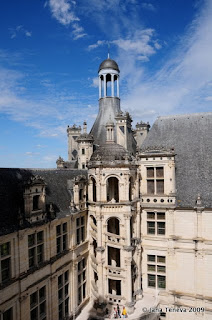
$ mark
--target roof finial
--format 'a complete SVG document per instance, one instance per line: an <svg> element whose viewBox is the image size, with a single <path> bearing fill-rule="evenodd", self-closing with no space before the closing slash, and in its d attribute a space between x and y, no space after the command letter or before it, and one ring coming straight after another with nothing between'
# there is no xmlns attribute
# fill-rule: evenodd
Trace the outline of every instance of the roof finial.
<svg viewBox="0 0 212 320"><path fill-rule="evenodd" d="M108 59L110 59L110 43L108 41Z"/></svg>

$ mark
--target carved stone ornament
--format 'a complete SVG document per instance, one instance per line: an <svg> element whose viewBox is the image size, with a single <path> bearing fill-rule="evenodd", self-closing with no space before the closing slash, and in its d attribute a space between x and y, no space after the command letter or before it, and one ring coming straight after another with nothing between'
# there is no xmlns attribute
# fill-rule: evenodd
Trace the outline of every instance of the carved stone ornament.
<svg viewBox="0 0 212 320"><path fill-rule="evenodd" d="M32 185L30 186L38 184L42 185L46 185L46 183L45 183L43 178L41 176L37 175L34 176L33 176L27 181L26 185L28 186Z"/></svg>

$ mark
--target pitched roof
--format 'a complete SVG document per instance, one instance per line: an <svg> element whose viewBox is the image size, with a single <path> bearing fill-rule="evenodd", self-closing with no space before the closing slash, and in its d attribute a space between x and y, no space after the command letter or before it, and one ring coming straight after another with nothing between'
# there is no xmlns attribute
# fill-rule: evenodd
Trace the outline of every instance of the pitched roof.
<svg viewBox="0 0 212 320"><path fill-rule="evenodd" d="M177 198L179 206L184 207L194 207L196 202L197 195L200 194L202 199L202 205L208 208L212 208L212 112L204 113L161 117L156 120L153 126L143 144L141 150L158 148L163 147L169 149L174 148L176 155L176 178Z"/></svg>
<svg viewBox="0 0 212 320"><path fill-rule="evenodd" d="M18 228L18 216L19 212L24 213L24 200L23 196L25 184L31 177L36 175L41 176L46 184L46 205L53 204L58 216L70 213L69 207L72 196L73 178L80 174L87 175L86 170L66 169L21 169L1 168L0 171L0 234L5 233L12 232Z"/></svg>

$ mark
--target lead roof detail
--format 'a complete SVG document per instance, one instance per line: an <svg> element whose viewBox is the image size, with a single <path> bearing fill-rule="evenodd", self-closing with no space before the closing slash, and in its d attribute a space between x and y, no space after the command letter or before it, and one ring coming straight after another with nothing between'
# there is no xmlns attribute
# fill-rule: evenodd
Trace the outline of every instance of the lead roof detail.
<svg viewBox="0 0 212 320"><path fill-rule="evenodd" d="M105 60L100 64L98 72L99 71L103 69L113 69L119 72L120 72L118 65L115 61L109 58Z"/></svg>

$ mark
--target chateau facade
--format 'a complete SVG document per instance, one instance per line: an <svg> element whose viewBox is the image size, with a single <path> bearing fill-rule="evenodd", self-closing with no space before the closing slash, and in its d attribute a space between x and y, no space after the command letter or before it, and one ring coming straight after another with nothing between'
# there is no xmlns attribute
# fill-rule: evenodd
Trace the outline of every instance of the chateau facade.
<svg viewBox="0 0 212 320"><path fill-rule="evenodd" d="M0 228L0 320L14 319L47 320L75 319L88 303L93 306L91 310L91 318L107 318L106 309L111 310L115 305L126 306L130 319L197 319L212 320L212 171L212 113L206 113L161 117L156 120L151 129L148 123L137 123L136 128L132 130L130 114L121 112L119 92L119 68L116 62L108 57L99 66L99 113L90 133L87 133L87 125L84 121L83 130L75 125L67 127L68 141L68 162L59 157L57 161L57 169L0 169Z"/></svg>

